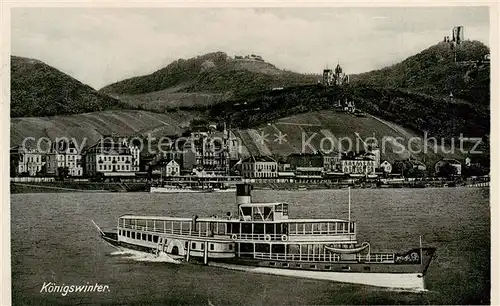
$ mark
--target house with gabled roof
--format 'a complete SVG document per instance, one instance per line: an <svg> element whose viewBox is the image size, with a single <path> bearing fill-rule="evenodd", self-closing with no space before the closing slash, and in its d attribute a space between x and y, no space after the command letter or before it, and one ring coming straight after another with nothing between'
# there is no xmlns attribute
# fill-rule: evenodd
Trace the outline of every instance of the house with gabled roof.
<svg viewBox="0 0 500 306"><path fill-rule="evenodd" d="M278 175L278 165L276 161L269 156L256 156L252 155L242 161L241 166L241 171L243 178L249 178L253 179L258 178L276 178Z"/></svg>

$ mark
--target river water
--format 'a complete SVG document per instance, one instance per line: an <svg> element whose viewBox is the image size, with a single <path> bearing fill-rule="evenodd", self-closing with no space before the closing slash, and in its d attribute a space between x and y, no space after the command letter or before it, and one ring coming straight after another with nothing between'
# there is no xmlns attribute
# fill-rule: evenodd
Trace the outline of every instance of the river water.
<svg viewBox="0 0 500 306"><path fill-rule="evenodd" d="M229 211L236 213L235 197L232 193L206 194L89 193L59 193L17 194L11 196L11 230L12 296L14 305L90 305L103 304L126 305L210 305L373 304L480 304L490 302L490 215L489 188L426 188L422 189L359 189L351 191L351 218L358 222L358 241L369 241L373 251L401 251L418 246L421 234L424 246L437 246L437 256L431 264L426 277L427 293L412 293L324 281L248 273L192 264L174 264L118 252L100 239L91 219L104 228L111 229L116 225L117 217L123 214L164 215L184 217L214 215L223 216ZM295 218L348 218L348 190L289 191L257 191L253 192L253 202L286 201L290 203L290 217ZM56 293L42 290L43 284L49 282L64 285L100 284L109 286L104 292Z"/></svg>

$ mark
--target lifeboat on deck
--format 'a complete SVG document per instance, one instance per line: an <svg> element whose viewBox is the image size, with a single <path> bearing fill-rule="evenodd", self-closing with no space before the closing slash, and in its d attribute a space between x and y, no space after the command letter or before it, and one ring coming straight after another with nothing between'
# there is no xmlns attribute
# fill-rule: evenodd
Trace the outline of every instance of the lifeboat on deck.
<svg viewBox="0 0 500 306"><path fill-rule="evenodd" d="M370 246L368 242L363 242L361 245L361 246L354 248L337 248L330 246L325 246L325 249L333 253L340 254L352 254L359 253L370 247Z"/></svg>

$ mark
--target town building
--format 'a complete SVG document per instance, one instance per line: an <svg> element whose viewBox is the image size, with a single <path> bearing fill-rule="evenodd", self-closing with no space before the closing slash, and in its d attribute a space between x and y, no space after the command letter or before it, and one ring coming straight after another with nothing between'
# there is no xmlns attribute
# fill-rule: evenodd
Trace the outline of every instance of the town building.
<svg viewBox="0 0 500 306"><path fill-rule="evenodd" d="M344 155L341 161L341 166L343 174L356 175L354 176L363 175L368 175L375 174L376 164L375 160L371 158L352 154L354 155Z"/></svg>
<svg viewBox="0 0 500 306"><path fill-rule="evenodd" d="M363 157L371 159L374 161L375 161L375 166L376 168L380 167L381 164L380 161L381 154L379 149L375 147L368 147L366 152L359 152L361 153Z"/></svg>
<svg viewBox="0 0 500 306"><path fill-rule="evenodd" d="M132 156L131 169L132 172L139 172L140 170L140 150L139 146L134 145L129 143L126 144L129 146L130 152Z"/></svg>
<svg viewBox="0 0 500 306"><path fill-rule="evenodd" d="M291 183L295 181L295 175L294 171L291 170L291 165L288 163L283 161L279 161L281 162L278 162L278 178L276 182L281 183Z"/></svg>
<svg viewBox="0 0 500 306"><path fill-rule="evenodd" d="M290 165L290 169L294 170L299 167L303 168L306 167L324 167L324 155L318 151L314 153L293 153L287 156L287 161Z"/></svg>
<svg viewBox="0 0 500 306"><path fill-rule="evenodd" d="M323 155L323 167L325 171L330 172L341 172L341 162L340 162L342 155L341 153L336 151L331 151L333 152L325 153Z"/></svg>
<svg viewBox="0 0 500 306"><path fill-rule="evenodd" d="M417 169L415 170L421 171L423 172L427 170L427 166L422 162L418 160L410 158L409 160L408 158L408 163L409 163L412 169Z"/></svg>
<svg viewBox="0 0 500 306"><path fill-rule="evenodd" d="M17 146L10 149L10 160L11 176L34 176L43 174L43 169L46 163L45 156L41 154L38 150L24 147Z"/></svg>
<svg viewBox="0 0 500 306"><path fill-rule="evenodd" d="M190 173L195 169L199 171L203 170L207 173L220 176L225 176L229 175L231 166L234 166L239 159L240 148L239 141L231 131L225 129L221 132L216 130L216 127L212 125L208 129L204 127L199 127L190 132L190 133L182 143L177 143L178 148L173 148L173 151L181 149L182 154L181 159L182 171ZM172 156L176 153L170 153Z"/></svg>
<svg viewBox="0 0 500 306"><path fill-rule="evenodd" d="M180 166L175 160L171 159L163 159L157 164L160 169L161 173L162 176L166 177L175 176L179 176L180 174Z"/></svg>
<svg viewBox="0 0 500 306"><path fill-rule="evenodd" d="M82 156L78 149L73 141L60 140L59 142L53 143L50 151L47 155L47 175L55 174L56 175L60 175L63 173L69 176L83 176Z"/></svg>
<svg viewBox="0 0 500 306"><path fill-rule="evenodd" d="M295 170L295 180L298 182L318 182L322 180L324 171L323 167L297 167Z"/></svg>
<svg viewBox="0 0 500 306"><path fill-rule="evenodd" d="M46 160L45 169L45 173L43 173L47 176L58 176L59 174L58 163L57 159L58 157L55 151L53 150L49 150L49 152L45 154L45 162ZM68 174L69 176L69 169L67 169ZM63 173L67 172L65 171L66 172L61 172Z"/></svg>
<svg viewBox="0 0 500 306"><path fill-rule="evenodd" d="M268 156L254 156L252 155L242 161L241 168L243 178L251 178L249 179L258 178L277 178L278 174L278 165L275 160Z"/></svg>
<svg viewBox="0 0 500 306"><path fill-rule="evenodd" d="M380 167L378 168L382 169L383 172L387 173L391 173L392 171L392 167L391 163L390 163L386 160L384 160L381 164L380 162Z"/></svg>
<svg viewBox="0 0 500 306"><path fill-rule="evenodd" d="M293 153L287 156L287 160L292 170L295 170L300 167L304 169L308 167L317 168L322 168L322 171L331 172L341 171L340 161L342 154L336 151L328 152L318 151L314 153ZM315 169L310 171L316 171Z"/></svg>
<svg viewBox="0 0 500 306"><path fill-rule="evenodd" d="M378 168L384 173L390 174L391 172L392 174L392 164L386 160L384 160L380 165Z"/></svg>
<svg viewBox="0 0 500 306"><path fill-rule="evenodd" d="M109 137L109 136L99 140L98 142L86 149L83 155L85 174L88 176L119 177L131 177L135 176L132 165L133 156L129 147L127 139L116 137Z"/></svg>

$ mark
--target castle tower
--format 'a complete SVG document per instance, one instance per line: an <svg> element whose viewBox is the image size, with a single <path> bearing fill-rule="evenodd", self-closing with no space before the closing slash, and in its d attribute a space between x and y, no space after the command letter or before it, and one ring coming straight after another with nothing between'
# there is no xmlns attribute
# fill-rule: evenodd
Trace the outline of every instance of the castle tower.
<svg viewBox="0 0 500 306"><path fill-rule="evenodd" d="M335 69L335 76L334 74L335 83L337 86L341 86L348 83L348 77L344 72L343 74L343 70L339 63L338 63Z"/></svg>
<svg viewBox="0 0 500 306"><path fill-rule="evenodd" d="M328 86L332 86L333 84L333 80L334 76L333 75L333 71L327 67L323 70L323 85Z"/></svg>

